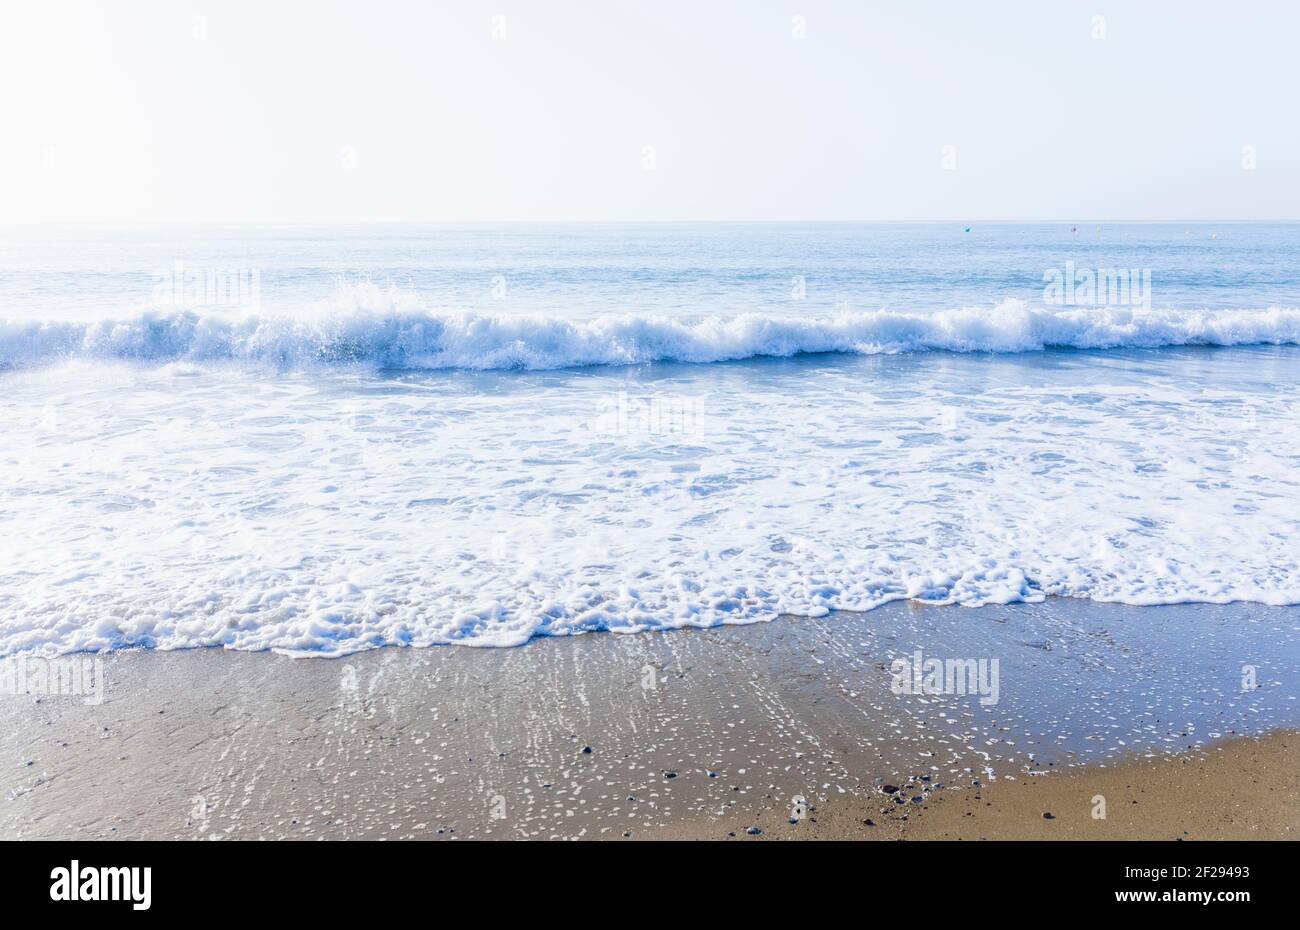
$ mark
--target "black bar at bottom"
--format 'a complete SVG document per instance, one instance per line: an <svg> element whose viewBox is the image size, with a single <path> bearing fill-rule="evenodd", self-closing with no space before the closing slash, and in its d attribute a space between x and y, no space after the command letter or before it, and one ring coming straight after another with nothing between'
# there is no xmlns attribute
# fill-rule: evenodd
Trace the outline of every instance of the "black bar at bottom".
<svg viewBox="0 0 1300 930"><path fill-rule="evenodd" d="M1256 904L1284 905L1297 897L1292 868L1297 850L1294 842L1130 843L1047 842L915 843L480 843L454 841L434 843L0 842L6 905L45 911L149 919L152 915L339 917L352 913L374 917L413 900L449 904L478 902L485 916L514 905L538 915L558 907L580 913L591 895L623 897L634 910L648 900L676 908L698 892L743 909L781 903L871 905L895 899L912 907L1052 905L1088 912L1099 910L1173 912L1194 908L1226 916Z"/></svg>

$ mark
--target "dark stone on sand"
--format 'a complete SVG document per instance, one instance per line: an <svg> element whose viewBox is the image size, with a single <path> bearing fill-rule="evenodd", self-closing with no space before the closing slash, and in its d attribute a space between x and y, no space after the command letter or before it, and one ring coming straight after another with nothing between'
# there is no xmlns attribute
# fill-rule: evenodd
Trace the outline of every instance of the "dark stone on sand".
<svg viewBox="0 0 1300 930"><path fill-rule="evenodd" d="M584 746L581 750L583 754L590 754L594 751L591 746Z"/></svg>
<svg viewBox="0 0 1300 930"><path fill-rule="evenodd" d="M882 786L881 790L885 793L890 794L896 793L899 790L897 786L887 784Z"/></svg>
<svg viewBox="0 0 1300 930"><path fill-rule="evenodd" d="M746 829L746 833L749 835L758 835L762 832L761 829L755 826L751 826Z"/></svg>
<svg viewBox="0 0 1300 930"><path fill-rule="evenodd" d="M1044 812L1042 816L1046 820L1050 820L1055 819L1054 815L1050 812Z"/></svg>

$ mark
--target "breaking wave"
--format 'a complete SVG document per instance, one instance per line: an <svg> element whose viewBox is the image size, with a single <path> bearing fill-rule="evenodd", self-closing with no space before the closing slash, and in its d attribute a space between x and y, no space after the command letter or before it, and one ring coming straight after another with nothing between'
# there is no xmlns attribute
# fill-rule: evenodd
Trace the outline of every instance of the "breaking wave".
<svg viewBox="0 0 1300 930"><path fill-rule="evenodd" d="M388 369L536 370L659 362L705 363L817 353L887 354L925 351L1011 353L1046 350L1300 344L1300 308L1176 310L1036 307L1010 300L991 308L961 308L928 313L885 310L804 318L766 313L678 318L656 315L617 314L585 319L530 315L501 315L421 309L390 294L323 307L305 315L228 314L182 310L145 312L129 318L89 320L0 320L0 367L27 368L74 360L132 361L146 364L232 362L288 368L351 365Z"/></svg>

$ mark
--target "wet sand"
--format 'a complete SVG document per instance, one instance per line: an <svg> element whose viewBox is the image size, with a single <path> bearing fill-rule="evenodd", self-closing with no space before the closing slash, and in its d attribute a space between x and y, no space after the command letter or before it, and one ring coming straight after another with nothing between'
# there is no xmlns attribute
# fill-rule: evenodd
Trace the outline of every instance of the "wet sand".
<svg viewBox="0 0 1300 930"><path fill-rule="evenodd" d="M0 695L0 838L466 838L941 838L1077 837L1182 838L1295 835L1297 691L1300 609L1237 604L1141 608L1051 598L1042 604L966 609L899 603L872 612L673 633L543 639L515 649L383 649L334 661L215 650L120 653L103 658L106 702L93 706L67 695ZM917 655L999 662L997 701L984 694L896 694L893 662ZM1106 819L1091 817L1097 794L1107 797Z"/></svg>

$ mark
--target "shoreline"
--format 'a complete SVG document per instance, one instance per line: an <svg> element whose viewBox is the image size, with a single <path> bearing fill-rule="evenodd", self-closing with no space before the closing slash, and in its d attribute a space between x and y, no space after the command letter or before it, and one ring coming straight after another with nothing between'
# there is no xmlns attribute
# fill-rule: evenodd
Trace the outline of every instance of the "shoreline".
<svg viewBox="0 0 1300 930"><path fill-rule="evenodd" d="M1111 798L1106 828L1128 839L1237 835L1215 827L1225 809L1256 836L1293 836L1297 823L1276 805L1295 796L1295 732L1300 729L1298 608L1214 604L1139 608L1053 598L1042 603L955 609L904 602L864 613L642 635L547 638L511 649L385 649L324 661L236 651L121 652L102 656L106 700L97 706L68 695L0 695L0 839L493 839L752 838L743 830L756 825L759 838L999 838L1017 834L1090 838L1097 830L1076 830L1080 791ZM998 670L997 693L897 693L892 666L917 654L987 664ZM907 787L923 798L880 815L884 785ZM1024 811L1059 806L1051 823L1024 825ZM807 817L787 823L800 797Z"/></svg>

